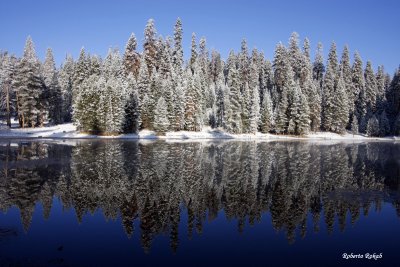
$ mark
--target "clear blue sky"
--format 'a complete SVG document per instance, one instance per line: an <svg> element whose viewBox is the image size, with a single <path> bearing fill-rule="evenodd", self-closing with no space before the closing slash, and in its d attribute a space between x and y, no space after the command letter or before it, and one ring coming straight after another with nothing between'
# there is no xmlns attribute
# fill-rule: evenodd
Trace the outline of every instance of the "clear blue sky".
<svg viewBox="0 0 400 267"><path fill-rule="evenodd" d="M205 0L193 1L175 0L129 1L125 0L115 1L76 1L4 0L1 5L0 24L0 50L6 50L19 56L22 54L25 40L28 35L32 36L38 56L43 59L47 47L52 47L58 64L60 64L67 52L77 57L82 45L91 53L105 56L109 47L118 47L122 51L131 32L136 34L141 44L145 24L149 18L155 18L157 32L164 36L173 35L173 28L176 18L180 17L183 21L185 57L187 57L190 46L190 35L195 31L198 37L206 36L209 48L218 49L225 59L230 49L239 50L241 38L247 38L250 49L254 47L264 51L267 58L272 59L274 48L279 41L287 43L291 32L296 31L300 34L300 38L309 37L314 52L318 41L323 42L326 57L331 41L336 41L340 54L344 45L348 44L352 54L358 49L364 61L371 60L375 69L378 64L384 64L390 74L400 65L400 36L399 31L400 1L392 0L371 0L355 1L347 0L293 1L283 0L279 1L233 0L229 1Z"/></svg>

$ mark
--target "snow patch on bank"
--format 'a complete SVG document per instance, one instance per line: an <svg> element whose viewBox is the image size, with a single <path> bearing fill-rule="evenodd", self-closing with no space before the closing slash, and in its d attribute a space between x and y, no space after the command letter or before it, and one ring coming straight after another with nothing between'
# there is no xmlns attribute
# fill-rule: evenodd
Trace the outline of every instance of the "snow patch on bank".
<svg viewBox="0 0 400 267"><path fill-rule="evenodd" d="M247 140L351 140L355 141L384 140L391 141L396 140L400 140L398 137L387 137L383 138L367 137L363 135L355 135L348 133L342 135L328 132L315 132L302 137L296 136L265 134L261 133L251 134L231 134L219 129L213 129L209 127L205 127L202 131L198 132L184 131L172 132L168 132L163 136L158 136L154 131L146 130L139 131L139 134L124 134L116 136L101 136L93 135L77 132L76 127L71 123L70 123L53 126L48 126L41 128L12 128L10 129L5 126L0 126L0 138L43 138L66 139L148 139L152 140L159 139L177 139L181 140L190 139L224 139Z"/></svg>

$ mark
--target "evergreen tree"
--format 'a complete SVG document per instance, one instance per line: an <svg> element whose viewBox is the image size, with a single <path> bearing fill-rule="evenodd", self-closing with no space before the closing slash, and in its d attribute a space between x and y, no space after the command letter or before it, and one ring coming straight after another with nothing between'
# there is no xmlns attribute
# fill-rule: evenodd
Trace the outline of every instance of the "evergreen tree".
<svg viewBox="0 0 400 267"><path fill-rule="evenodd" d="M103 77L107 80L114 78L122 78L124 73L124 68L122 59L118 50L116 49L109 49L107 56L104 61L103 63L102 72Z"/></svg>
<svg viewBox="0 0 400 267"><path fill-rule="evenodd" d="M17 72L13 84L17 96L16 103L17 101L18 118L20 127L33 127L44 124L45 117L44 109L46 105L45 99L43 96L45 87L40 74L40 63L36 56L33 42L30 36L28 37L25 45L24 54L17 67Z"/></svg>
<svg viewBox="0 0 400 267"><path fill-rule="evenodd" d="M47 51L43 68L43 75L44 83L46 87L46 93L44 97L48 101L49 117L50 121L55 124L58 124L62 122L62 109L60 108L62 105L62 97L61 88L59 84L58 74L55 65L53 54L50 47Z"/></svg>
<svg viewBox="0 0 400 267"><path fill-rule="evenodd" d="M227 121L228 130L233 133L242 133L243 129L242 118L242 99L240 91L240 86L239 75L238 71L232 63L229 67L227 82L227 86L229 91L229 111ZM230 56L233 56L233 53L231 52Z"/></svg>
<svg viewBox="0 0 400 267"><path fill-rule="evenodd" d="M305 95L309 106L309 108L310 130L315 132L320 130L321 120L321 100L318 88L319 86L318 82L312 80L312 76L310 75L309 74L304 84L305 91Z"/></svg>
<svg viewBox="0 0 400 267"><path fill-rule="evenodd" d="M153 19L149 19L145 28L144 33L143 56L150 74L151 76L153 68L157 69L156 62L157 55L156 38L157 33L155 28L154 21Z"/></svg>
<svg viewBox="0 0 400 267"><path fill-rule="evenodd" d="M12 85L16 71L16 58L7 54L0 54L0 106L1 110L0 112L4 112L6 119L6 123L8 127L11 127L11 118L15 110L15 94L14 89Z"/></svg>
<svg viewBox="0 0 400 267"><path fill-rule="evenodd" d="M127 83L121 79L117 77L111 77L104 83L105 80L101 77L98 83L98 88L99 100L98 109L96 112L98 124L98 129L101 133L114 135L122 132L124 123L125 113L125 103L126 99L124 94L127 90Z"/></svg>
<svg viewBox="0 0 400 267"><path fill-rule="evenodd" d="M347 123L348 125L348 120L349 108L347 94L346 92L344 79L342 73L341 73L338 80L334 94L333 99L334 107L335 105L333 120L331 129L328 130L339 133L343 133L345 130Z"/></svg>
<svg viewBox="0 0 400 267"><path fill-rule="evenodd" d="M289 66L288 62L286 49L283 45L282 43L278 43L275 50L274 57L273 65L274 73L274 80L278 90L278 93L281 93L285 84L286 80L288 74L287 74Z"/></svg>
<svg viewBox="0 0 400 267"><path fill-rule="evenodd" d="M383 111L380 116L379 119L379 124L380 136L383 137L389 134L390 134L390 124L386 114L386 111Z"/></svg>
<svg viewBox="0 0 400 267"><path fill-rule="evenodd" d="M140 62L140 56L138 52L136 50L137 46L137 42L136 37L134 33L132 33L125 47L125 51L123 60L124 62L124 66L126 74L132 73L134 76L136 80L139 74Z"/></svg>
<svg viewBox="0 0 400 267"><path fill-rule="evenodd" d="M73 89L74 67L74 62L72 56L68 55L60 69L59 74L59 83L61 88L62 104L62 121L66 122L70 122L72 119L72 93Z"/></svg>
<svg viewBox="0 0 400 267"><path fill-rule="evenodd" d="M263 100L261 112L261 132L266 133L267 133L272 130L273 126L273 110L271 97L269 92L266 92L266 93Z"/></svg>
<svg viewBox="0 0 400 267"><path fill-rule="evenodd" d="M343 50L342 55L340 62L340 70L339 70L342 74L346 93L348 101L349 107L349 117L350 119L354 111L354 97L352 91L352 71L350 63L350 59L348 46L346 45Z"/></svg>
<svg viewBox="0 0 400 267"><path fill-rule="evenodd" d="M149 100L150 88L150 83L148 69L146 64L144 58L142 58L141 61L138 79L137 83L137 87L139 98L139 110L138 110L140 118L139 124L141 129L147 128L150 126L149 119L150 115L147 113L150 111L148 106L147 105Z"/></svg>
<svg viewBox="0 0 400 267"><path fill-rule="evenodd" d="M378 119L377 119L375 115L373 115L368 121L367 130L366 132L368 136L379 136L380 132Z"/></svg>
<svg viewBox="0 0 400 267"><path fill-rule="evenodd" d="M167 132L170 124L168 117L168 109L167 104L164 98L161 96L158 101L154 112L154 118L155 116L154 123L154 128L157 133L163 135Z"/></svg>
<svg viewBox="0 0 400 267"><path fill-rule="evenodd" d="M299 45L299 36L297 32L293 32L289 40L289 46L288 51L289 59L291 66L293 73L294 71L294 76L296 80L300 78L302 70L303 58L303 56L300 50Z"/></svg>
<svg viewBox="0 0 400 267"><path fill-rule="evenodd" d="M195 33L192 33L191 47L191 51L190 66L192 73L193 74L194 74L194 70L197 59L197 48L196 37Z"/></svg>
<svg viewBox="0 0 400 267"><path fill-rule="evenodd" d="M365 132L365 116L367 111L366 108L365 82L362 65L362 61L357 51L354 57L354 62L352 68L352 85L353 99L355 102L355 113L360 124L359 127L360 132Z"/></svg>
<svg viewBox="0 0 400 267"><path fill-rule="evenodd" d="M323 48L322 43L318 43L316 52L315 59L313 66L313 79L318 81L320 85L320 87L322 86L323 78L325 70L325 67L323 61Z"/></svg>
<svg viewBox="0 0 400 267"><path fill-rule="evenodd" d="M85 50L82 46L79 57L74 68L73 87L72 96L73 102L74 104L75 98L79 92L79 87L82 82L87 78L89 77L89 63L86 54Z"/></svg>
<svg viewBox="0 0 400 267"><path fill-rule="evenodd" d="M103 89L106 83L105 79L100 77L96 75L92 75L81 83L79 93L76 97L73 107L73 119L79 131L99 133L101 130L99 126L98 114L100 95L98 91Z"/></svg>
<svg viewBox="0 0 400 267"><path fill-rule="evenodd" d="M367 61L367 62L364 74L365 78L365 87L366 97L367 113L374 113L376 110L377 87L377 83L375 75L373 71L372 66L370 61Z"/></svg>
<svg viewBox="0 0 400 267"><path fill-rule="evenodd" d="M249 87L250 93L250 97L248 109L249 114L248 115L249 132L252 133L256 133L258 129L258 127L260 123L260 103L259 90L260 92L259 83L259 76L257 66L255 62L250 63L250 80L249 84L250 88Z"/></svg>
<svg viewBox="0 0 400 267"><path fill-rule="evenodd" d="M308 101L306 96L300 92L300 100L299 98L300 103L298 111L298 117L296 123L296 134L301 135L307 134L309 132L310 128L310 111Z"/></svg>
<svg viewBox="0 0 400 267"><path fill-rule="evenodd" d="M182 23L180 18L178 18L175 25L174 32L174 43L173 60L173 64L175 71L177 75L181 75L182 70L183 66L183 58L182 37L183 32L182 27Z"/></svg>
<svg viewBox="0 0 400 267"><path fill-rule="evenodd" d="M127 78L127 87L125 107L124 130L125 133L137 133L139 129L139 120L140 122L139 113L139 101L138 90L135 78L133 73L129 73L128 77Z"/></svg>
<svg viewBox="0 0 400 267"><path fill-rule="evenodd" d="M328 58L327 70L324 79L322 89L322 128L327 131L331 130L334 119L336 109L335 108L334 97L335 91L336 77L337 69L336 46L333 42L332 44Z"/></svg>
<svg viewBox="0 0 400 267"><path fill-rule="evenodd" d="M190 71L190 75L186 73L187 79L185 101L185 120L184 118L185 125L184 129L190 131L195 131L196 127L196 92L194 78Z"/></svg>
<svg viewBox="0 0 400 267"><path fill-rule="evenodd" d="M385 79L386 80L384 69L382 65L378 66L378 70L376 75L377 89L377 93L376 108L378 113L380 113L385 110L387 109L386 89Z"/></svg>

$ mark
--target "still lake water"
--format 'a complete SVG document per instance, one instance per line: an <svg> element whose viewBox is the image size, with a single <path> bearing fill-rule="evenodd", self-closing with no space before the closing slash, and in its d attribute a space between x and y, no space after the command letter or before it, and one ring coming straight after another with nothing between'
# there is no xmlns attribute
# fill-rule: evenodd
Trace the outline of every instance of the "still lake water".
<svg viewBox="0 0 400 267"><path fill-rule="evenodd" d="M213 142L149 142L104 140L30 141L0 140L0 266L339 266L400 266L400 144L387 142L353 143L301 142L239 142L235 141ZM342 253L362 254L364 259L343 259ZM383 254L381 259L365 259L365 253Z"/></svg>

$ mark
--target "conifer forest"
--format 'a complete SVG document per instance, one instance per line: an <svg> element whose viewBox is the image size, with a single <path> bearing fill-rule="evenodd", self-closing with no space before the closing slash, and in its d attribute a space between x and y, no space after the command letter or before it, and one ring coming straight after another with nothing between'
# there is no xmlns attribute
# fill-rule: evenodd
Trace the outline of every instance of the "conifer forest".
<svg viewBox="0 0 400 267"><path fill-rule="evenodd" d="M192 34L190 55L184 56L182 44L183 32L182 21L178 18L173 30L173 36L161 37L157 32L154 19L150 19L145 27L142 48L132 32L122 53L116 49L110 49L106 57L102 58L82 48L77 60L68 54L60 67L56 66L52 50L48 48L44 62L40 61L36 55L32 37L27 38L23 55L19 58L5 51L0 52L0 99L1 119L10 127L13 119L17 120L20 128L37 127L73 122L79 131L107 135L126 133L136 133L142 129L152 130L162 135L169 131L200 131L205 127L217 128L233 134L262 132L279 134L302 135L312 132L323 131L339 133L351 132L380 137L391 135L400 135L400 69L388 74L382 65L374 67L370 61L364 61L356 50L353 54L346 45L338 56L336 44L332 41L325 61L321 42L314 49L308 39L300 40L300 36L294 31L290 36L288 44L277 43L272 60L265 58L262 51L249 48L244 38L239 51L231 51L225 60L217 50L208 50L206 39ZM316 51L313 59L311 50Z"/></svg>

